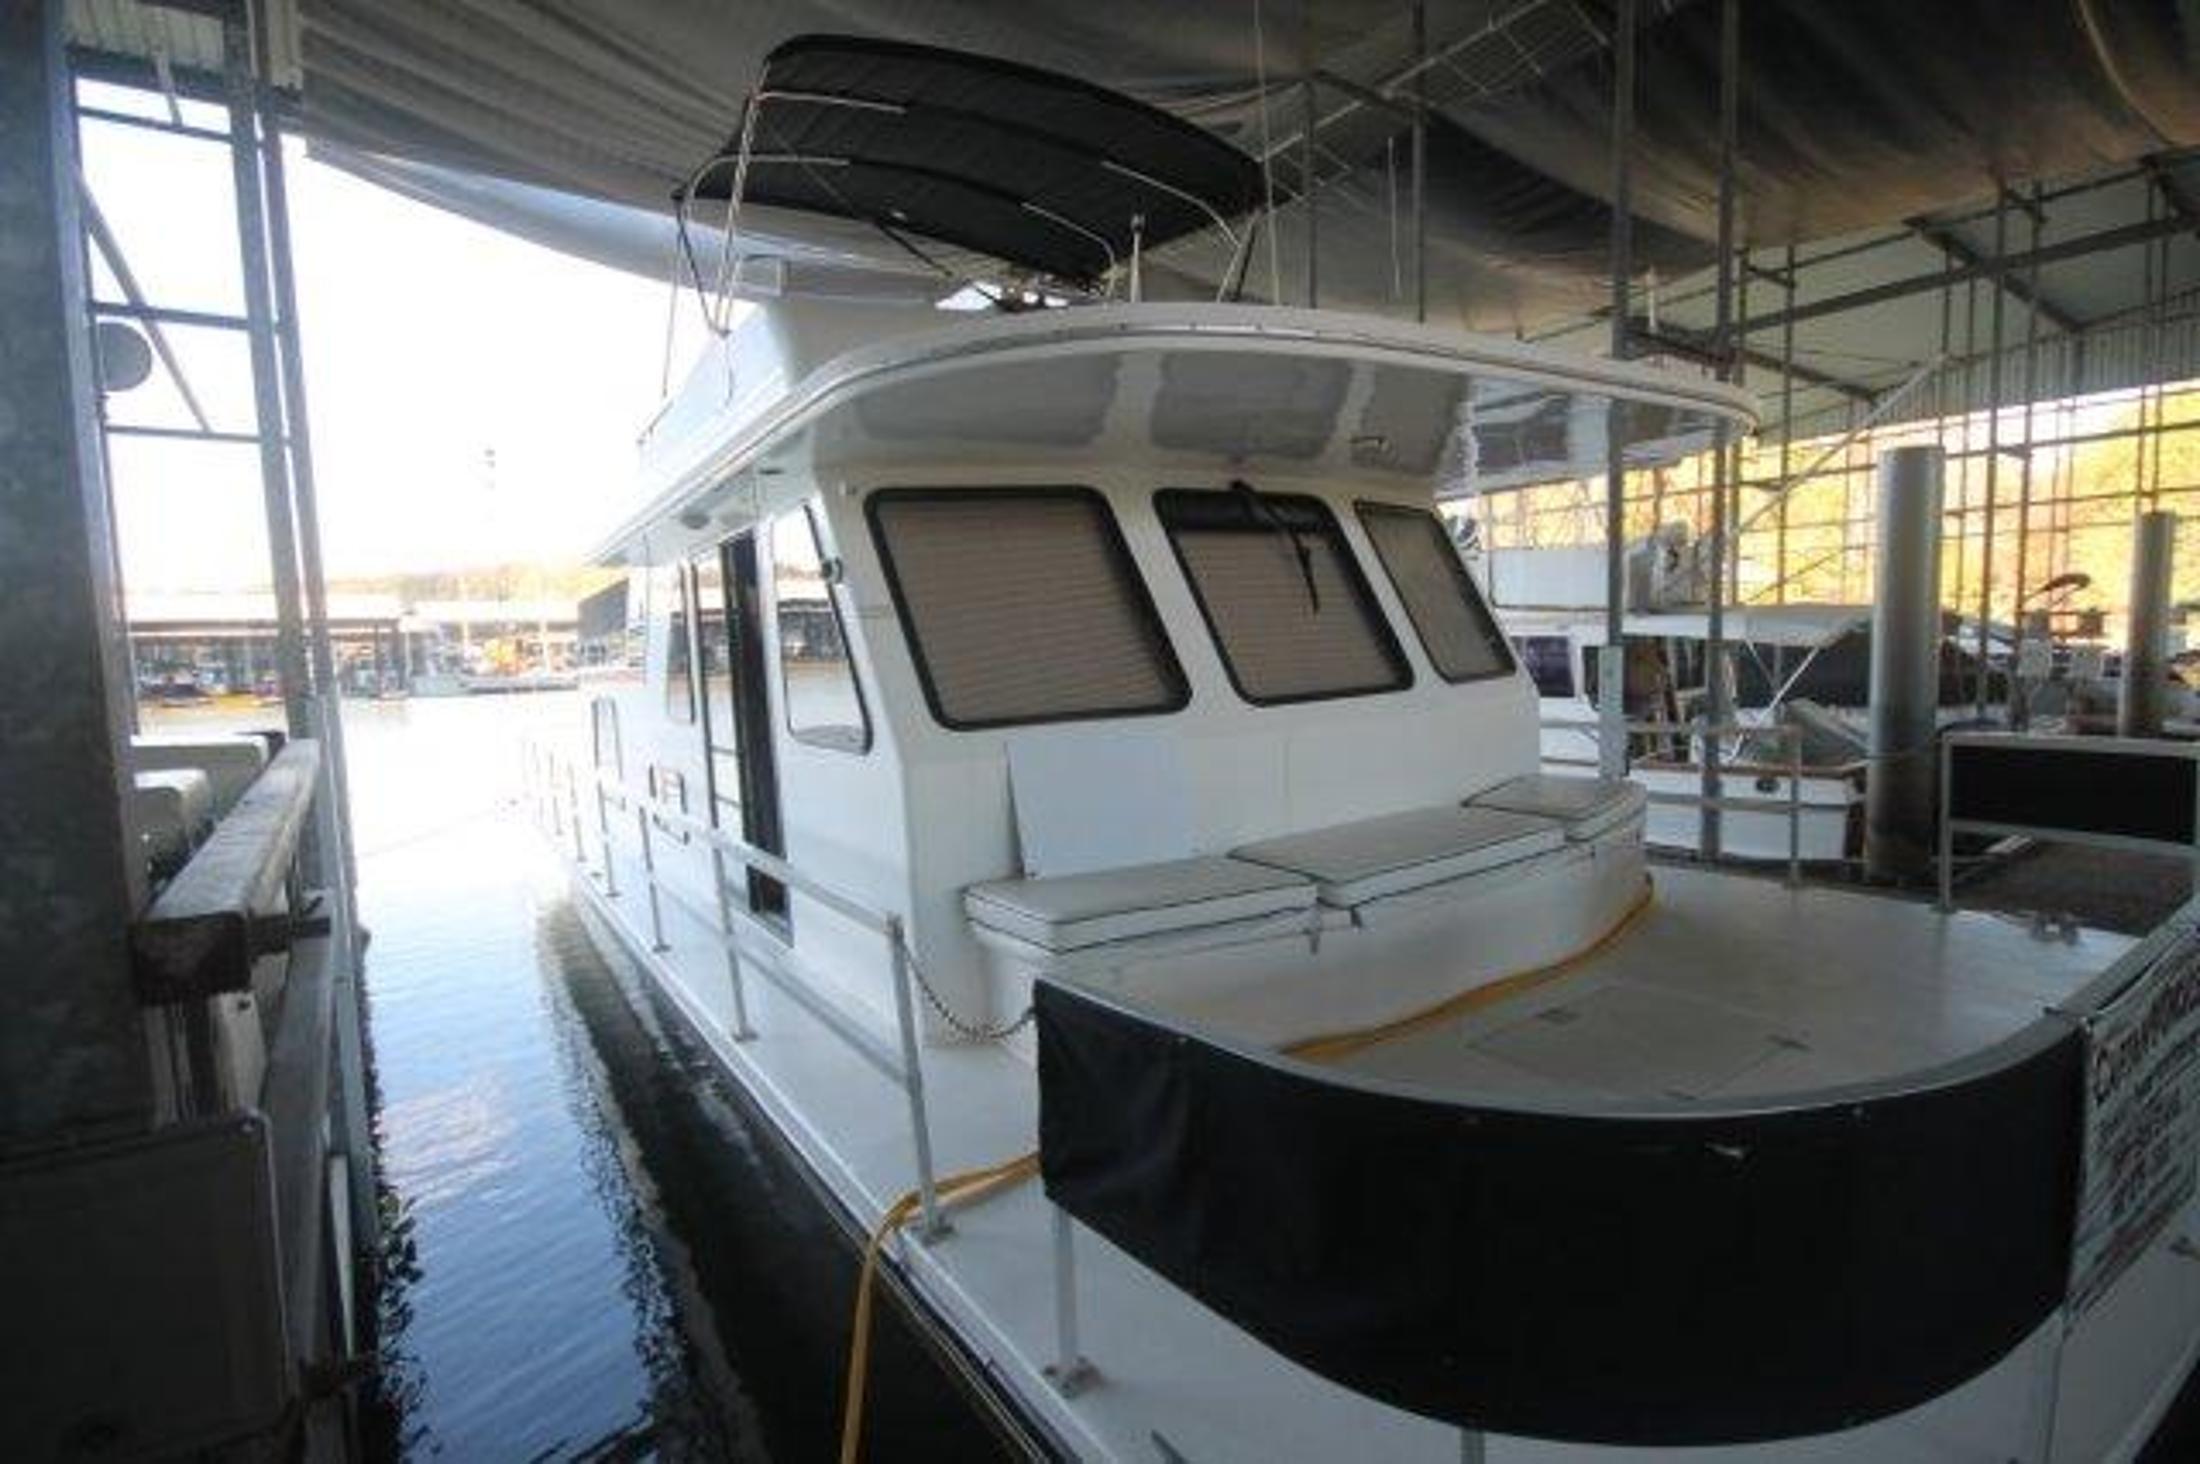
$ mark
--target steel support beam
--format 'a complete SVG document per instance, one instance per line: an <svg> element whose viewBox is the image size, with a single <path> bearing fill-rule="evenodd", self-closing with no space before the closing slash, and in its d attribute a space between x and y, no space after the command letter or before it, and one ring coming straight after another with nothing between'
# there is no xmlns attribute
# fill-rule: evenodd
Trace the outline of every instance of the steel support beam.
<svg viewBox="0 0 2200 1464"><path fill-rule="evenodd" d="M1600 773L1609 778L1625 775L1627 760L1624 630L1625 604L1625 412L1616 400L1607 411L1608 452L1605 515L1606 543L1606 638L1599 670ZM1616 22L1612 124L1610 265L1611 281L1611 356L1622 361L1629 355L1630 288L1632 271L1631 153L1633 142L1637 61L1637 0L1615 0Z"/></svg>
<svg viewBox="0 0 2200 1464"><path fill-rule="evenodd" d="M1716 331L1691 328L1663 320L1653 329L1645 316L1636 316L1629 336L1639 348L1683 358L1702 365L1717 366L1724 360L1716 347ZM1758 369L1792 375L1797 382L1835 392L1847 400L1869 405L1878 395L1870 388L1814 368L1796 364L1789 372L1780 356L1746 347L1739 352L1741 360ZM1769 272L1758 277L1769 278Z"/></svg>
<svg viewBox="0 0 2200 1464"><path fill-rule="evenodd" d="M1991 260L1965 266L1952 261L1949 269L1893 281L1749 319L1744 329L1751 334L1780 328L1790 321L1803 322L1988 278L1997 269ZM2181 218L2167 217L2118 227L2006 257L1998 266L2004 274L2144 244L2191 228Z"/></svg>
<svg viewBox="0 0 2200 1464"><path fill-rule="evenodd" d="M2065 334L2079 334L2087 325L2066 308L2045 297L2036 284L2036 266L2026 265L2024 275L2003 268L1998 281L2002 293L2020 303ZM1945 226L1926 219L1911 219L1905 225L1918 237L1938 249L1960 266L1976 267L1990 275L1994 272L1994 262Z"/></svg>
<svg viewBox="0 0 2200 1464"><path fill-rule="evenodd" d="M7 686L0 690L0 1009L0 1152L143 1125L155 1115L156 1089L147 1024L132 987L127 929L146 892L142 859L129 826L130 661L121 611L111 508L100 441L68 71L61 42L64 6L50 0L0 8L0 251L10 263L0 274L0 524L0 640L9 650Z"/></svg>
<svg viewBox="0 0 2200 1464"><path fill-rule="evenodd" d="M1719 70L1719 163L1717 193L1718 273L1714 331L1721 380L1736 380L1735 279L1738 263L1736 208L1740 67L1739 44L1739 0L1721 0ZM1711 530L1715 567L1707 611L1705 663L1707 699L1704 716L1712 729L1723 728L1729 719L1725 657L1725 605L1728 595L1724 548L1729 538L1729 494L1740 471L1730 429L1722 418L1715 435L1716 462ZM1699 852L1708 860L1718 860L1723 850L1721 730L1705 733L1701 746Z"/></svg>

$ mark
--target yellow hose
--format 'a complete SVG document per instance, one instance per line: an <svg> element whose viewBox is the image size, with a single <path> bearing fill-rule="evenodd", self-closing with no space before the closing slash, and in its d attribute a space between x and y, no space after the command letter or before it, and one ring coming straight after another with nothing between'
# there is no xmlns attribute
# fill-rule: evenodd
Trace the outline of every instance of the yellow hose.
<svg viewBox="0 0 2200 1464"><path fill-rule="evenodd" d="M1654 890L1647 876L1639 896L1614 924L1583 947L1555 961L1481 985L1405 1017L1361 1029L1315 1036L1285 1045L1282 1052L1311 1063L1331 1063L1380 1044L1434 1027L1452 1018L1487 1007L1558 978L1602 951L1626 932L1650 906Z"/></svg>
<svg viewBox="0 0 2200 1464"><path fill-rule="evenodd" d="M1426 1029L1454 1017L1486 1007L1557 978L1591 958L1621 936L1650 905L1654 889L1647 877L1640 895L1618 921L1584 947L1556 961L1485 984L1406 1017L1375 1026L1307 1038L1282 1048L1286 1054L1313 1063L1333 1062L1388 1041ZM920 1193L913 1189L901 1195L885 1212L866 1244L854 1305L839 1455L840 1464L858 1464L864 1418L876 1277L887 1240L919 1211ZM1035 1149L1000 1163L947 1176L938 1183L937 1200L942 1211L975 1203L1037 1175L1040 1157Z"/></svg>
<svg viewBox="0 0 2200 1464"><path fill-rule="evenodd" d="M900 1196L885 1213L866 1245L855 1301L847 1372L839 1458L842 1464L856 1464L860 1450L869 1359L875 1280L886 1240L919 1211L920 1195L914 1188ZM997 1164L944 1177L937 1186L938 1204L944 1210L976 1202L1033 1176L1039 1168L1036 1149Z"/></svg>

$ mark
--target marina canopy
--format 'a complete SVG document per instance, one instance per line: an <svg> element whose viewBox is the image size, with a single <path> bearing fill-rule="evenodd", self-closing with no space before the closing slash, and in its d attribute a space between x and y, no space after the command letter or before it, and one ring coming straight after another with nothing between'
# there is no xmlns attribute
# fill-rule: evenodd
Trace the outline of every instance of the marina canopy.
<svg viewBox="0 0 2200 1464"><path fill-rule="evenodd" d="M842 143L865 160L862 187L839 198L850 215L911 194L890 150L951 127L931 109L1006 96L1015 66L1041 67L1122 92L1182 119L1181 151L1195 128L1262 164L1277 209L1247 257L1247 297L1303 303L1313 241L1321 306L1410 316L1416 270L1410 180L1415 117L1425 119L1429 319L1605 350L1614 7L1609 0L1458 0L1426 7L1426 43L1417 46L1409 0L1198 7L1175 0L1030 0L1014 6L913 7L890 0L788 0L770 5L573 0L550 11L477 0L267 0L274 82L299 91L299 124L323 158L496 225L661 279L672 253L671 201L724 146L776 48L821 33L964 50L1006 62L991 79L903 81L928 114L861 123L810 105L785 110L786 143ZM2158 324L2164 282L2200 276L2200 24L2178 0L1845 0L1750 0L1741 18L1738 192L1753 267L1744 274L1745 354L1756 380L1790 360L1797 433L1835 431L1941 357L1983 358L1998 296L2007 353L2038 332L2040 398L2200 375L2200 331ZM1632 194L1639 314L1629 325L1636 353L1703 360L1713 319L1719 5L1708 0L1643 0ZM865 220L760 205L743 211L741 253L777 262L772 285L866 295L938 288L937 271ZM186 87L219 68L219 27L207 17L120 0L71 0L72 33L87 73L154 82L154 56ZM1160 198L1147 206L1145 297L1213 299L1234 251L1220 230L1182 227L1198 210ZM885 86L891 69L839 41L789 60L809 86ZM1083 278L1103 255L1020 218L1011 257ZM1989 372L1975 368L1895 403L1890 418L1984 403ZM754 170L751 186L814 209L822 177L782 164ZM926 159L961 171L929 195L967 205L977 153L940 145ZM999 191L1044 206L1041 170ZM1242 173L1222 190L1244 206Z"/></svg>

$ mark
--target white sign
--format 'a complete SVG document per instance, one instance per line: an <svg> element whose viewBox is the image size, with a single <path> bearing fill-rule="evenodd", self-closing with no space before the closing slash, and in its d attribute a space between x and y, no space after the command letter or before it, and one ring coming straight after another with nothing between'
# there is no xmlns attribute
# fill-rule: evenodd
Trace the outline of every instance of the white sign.
<svg viewBox="0 0 2200 1464"><path fill-rule="evenodd" d="M2183 928L2114 1001L2087 1019L2083 1165L2068 1304L2071 1321L2104 1294L2193 1195L2200 1176L2200 929Z"/></svg>

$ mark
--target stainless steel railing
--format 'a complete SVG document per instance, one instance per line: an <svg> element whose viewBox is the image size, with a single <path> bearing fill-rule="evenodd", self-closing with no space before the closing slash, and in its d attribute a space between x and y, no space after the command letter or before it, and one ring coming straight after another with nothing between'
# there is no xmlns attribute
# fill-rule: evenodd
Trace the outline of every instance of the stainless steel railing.
<svg viewBox="0 0 2200 1464"><path fill-rule="evenodd" d="M916 1010L916 972L901 915L876 909L720 828L666 806L627 784L617 759L608 768L600 764L604 740L598 721L587 769L548 744L529 741L522 747L523 802L531 806L538 824L599 885L606 900L619 900L616 866L621 851L612 810L633 816L635 858L639 861L648 914L648 936L654 953L666 952L664 904L668 901L714 932L726 958L734 1009L733 1040L753 1040L744 978L750 966L901 1089L907 1106L919 1201L919 1234L928 1238L942 1231ZM728 862L746 872L764 875L885 942L898 1040L889 1046L812 979L784 930L741 908L729 897ZM660 871L655 827L681 835L710 852L716 909L704 910ZM596 805L596 850L592 863L584 833L581 788L585 784ZM770 959L744 962L742 936L762 938L773 951ZM608 707L612 746L617 747L616 704L600 698Z"/></svg>

